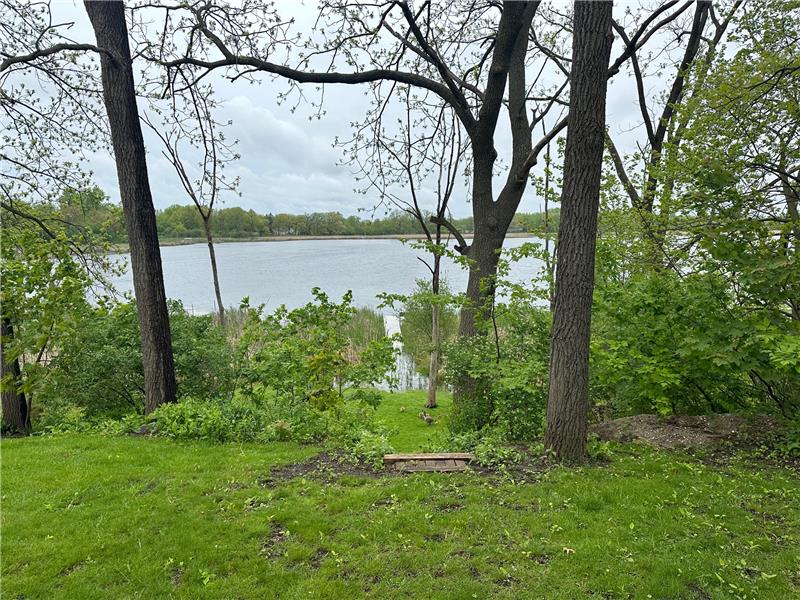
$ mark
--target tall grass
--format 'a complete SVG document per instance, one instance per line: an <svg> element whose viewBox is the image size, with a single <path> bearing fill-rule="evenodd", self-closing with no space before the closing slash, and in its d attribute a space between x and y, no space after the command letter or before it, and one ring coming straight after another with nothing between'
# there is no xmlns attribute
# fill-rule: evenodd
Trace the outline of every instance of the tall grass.
<svg viewBox="0 0 800 600"><path fill-rule="evenodd" d="M348 340L351 351L356 355L363 351L371 342L385 337L385 329L383 315L375 310L368 307L361 307L356 309L352 317L344 327L342 332Z"/></svg>

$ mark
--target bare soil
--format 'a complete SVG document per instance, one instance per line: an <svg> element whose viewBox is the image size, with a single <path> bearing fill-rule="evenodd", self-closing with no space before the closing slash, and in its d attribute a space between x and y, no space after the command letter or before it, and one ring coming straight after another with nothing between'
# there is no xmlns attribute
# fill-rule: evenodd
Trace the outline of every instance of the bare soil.
<svg viewBox="0 0 800 600"><path fill-rule="evenodd" d="M268 476L259 481L261 486L269 488L274 487L281 482L300 477L316 477L327 479L342 475L351 475L371 477L387 476L385 471L377 471L368 466L361 463L354 463L339 455L331 453L323 452L317 456L304 462L284 465L272 469Z"/></svg>
<svg viewBox="0 0 800 600"><path fill-rule="evenodd" d="M592 425L589 432L596 435L600 440L624 442L638 441L660 448L668 449L714 447L724 442L742 442L751 441L767 432L774 432L780 423L766 415L750 421L741 416L732 414L719 414L696 416L678 416L666 418L648 414L615 419Z"/></svg>

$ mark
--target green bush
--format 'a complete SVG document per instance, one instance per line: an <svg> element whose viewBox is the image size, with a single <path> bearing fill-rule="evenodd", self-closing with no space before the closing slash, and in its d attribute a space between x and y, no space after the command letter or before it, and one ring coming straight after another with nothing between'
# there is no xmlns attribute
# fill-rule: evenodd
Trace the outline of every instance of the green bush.
<svg viewBox="0 0 800 600"><path fill-rule="evenodd" d="M469 452L473 453L477 464L486 467L496 468L519 462L523 455L517 450L509 445L505 432L498 430L489 430L477 431L473 430L460 433L451 433L448 440L447 447L443 449L449 451Z"/></svg>
<svg viewBox="0 0 800 600"><path fill-rule="evenodd" d="M354 458L371 466L377 470L383 468L383 458L385 454L392 453L393 449L387 438L386 433L375 433L367 430L363 430L358 440L352 447L351 454Z"/></svg>
<svg viewBox="0 0 800 600"><path fill-rule="evenodd" d="M800 405L800 325L761 310L737 307L731 290L723 279L712 273L681 277L667 270L633 276L623 282L603 285L596 294L592 354L592 394L596 403L609 405L619 415L657 412L661 414L696 414L750 410L773 411L777 408L788 414Z"/></svg>
<svg viewBox="0 0 800 600"><path fill-rule="evenodd" d="M478 430L488 426L500 429L507 440L534 440L541 434L546 413L550 316L548 310L514 300L507 304L499 305L496 312L497 335L493 328L484 334L464 340L458 340L446 346L444 372L447 383L460 388L462 401L454 405L449 427L455 432Z"/></svg>
<svg viewBox="0 0 800 600"><path fill-rule="evenodd" d="M217 442L241 442L270 441L269 429L266 427L265 414L250 403L237 400L223 402L186 399L178 403L162 405L148 416L148 421L152 426L153 433L177 439L199 439Z"/></svg>
<svg viewBox="0 0 800 600"><path fill-rule="evenodd" d="M350 303L352 295L349 291L340 303L331 302L325 294L316 288L312 292L316 300L300 308L289 311L284 305L270 315L262 316L261 309L249 309L249 318L237 343L239 383L246 392L251 392L259 387L269 387L277 397L288 403L307 402L319 409L330 409L344 403L345 391L371 387L381 382L390 381L395 362L395 351L390 340L384 336L366 341L356 353L346 333L355 312Z"/></svg>
<svg viewBox="0 0 800 600"><path fill-rule="evenodd" d="M87 419L95 421L103 417L118 418L132 412L142 412L144 403L144 385L138 323L135 304L131 302L102 306L84 314L73 335L60 343L34 395L42 412L40 426L52 426L62 412L74 406L83 410ZM190 315L179 302L170 302L169 306L174 358L179 397L210 398L217 397L233 388L233 372L230 347L221 329L210 315Z"/></svg>
<svg viewBox="0 0 800 600"><path fill-rule="evenodd" d="M321 443L329 447L342 450L355 461L361 461L378 468L382 462L383 454L392 451L385 429L375 421L375 410L371 406L351 399L332 410L321 410L306 402L288 402L275 396L268 391L262 390L260 395L250 398L237 397L230 400L207 400L185 399L178 403L163 405L137 423L133 419L102 423L106 433L135 431L144 421L152 434L183 440L205 440L217 443L246 442L296 441L302 443ZM78 417L73 422L82 422Z"/></svg>

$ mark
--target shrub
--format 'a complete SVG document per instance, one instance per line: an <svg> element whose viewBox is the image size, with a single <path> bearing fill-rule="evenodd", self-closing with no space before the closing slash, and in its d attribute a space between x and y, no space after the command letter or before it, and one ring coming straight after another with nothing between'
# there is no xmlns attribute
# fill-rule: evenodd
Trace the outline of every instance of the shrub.
<svg viewBox="0 0 800 600"><path fill-rule="evenodd" d="M207 400L185 399L178 403L162 405L134 427L135 420L108 422L102 425L108 433L135 430L146 420L153 434L183 440L206 440L217 443L246 442L296 441L302 443L323 443L332 448L341 449L354 460L365 462L377 468L382 464L383 454L392 451L385 428L376 423L374 407L351 399L332 410L321 410L306 402L289 402L276 397L267 390L263 390L252 398L237 397L231 400Z"/></svg>
<svg viewBox="0 0 800 600"><path fill-rule="evenodd" d="M518 450L510 446L504 432L497 430L485 430L480 432L472 431L450 434L446 450L451 451L470 452L474 454L476 463L482 466L494 468L501 467L521 461L522 455Z"/></svg>
<svg viewBox="0 0 800 600"><path fill-rule="evenodd" d="M490 425L501 430L509 440L532 440L541 434L546 410L550 316L548 310L516 301L498 307L496 313L497 331L496 338L493 328L484 335L457 341L446 346L444 373L447 383L461 387L463 401L454 406L449 427L455 432L478 430Z"/></svg>
<svg viewBox="0 0 800 600"><path fill-rule="evenodd" d="M251 442L259 440L268 441L269 437L263 412L258 410L252 403L236 400L223 402L186 399L178 403L162 405L148 416L148 422L152 425L154 433L177 439L200 439L218 442Z"/></svg>
<svg viewBox="0 0 800 600"><path fill-rule="evenodd" d="M56 350L36 395L43 412L42 423L46 425L58 419L60 412L71 406L83 408L86 419L97 420L102 417L119 417L132 412L142 412L144 385L138 323L135 304L130 302L106 305L87 312L68 340L64 340ZM215 398L233 387L233 373L230 348L221 329L208 314L198 316L187 313L179 302L169 302L170 317L178 393L180 397Z"/></svg>
<svg viewBox="0 0 800 600"><path fill-rule="evenodd" d="M358 441L352 446L351 455L356 459L370 465L377 470L383 468L383 456L394 451L387 438L385 433L375 433L367 430L363 430L360 435Z"/></svg>
<svg viewBox="0 0 800 600"><path fill-rule="evenodd" d="M248 321L237 344L237 353L242 383L247 391L252 391L261 386L268 386L277 397L288 403L305 402L323 410L332 408L344 402L344 391L368 387L384 381L390 381L395 362L395 351L390 340L384 336L369 341L354 355L351 344L345 332L354 314L349 291L340 303L331 302L325 294L316 288L312 292L316 300L291 312L284 306L263 318L261 309L250 309Z"/></svg>
<svg viewBox="0 0 800 600"><path fill-rule="evenodd" d="M737 306L725 281L715 274L698 274L680 277L670 270L633 276L624 282L604 285L596 295L592 355L592 391L596 402L610 404L618 414L657 413L665 415L739 411L747 409L772 410L777 407L787 414L800 403L800 328L789 320L770 316L769 312Z"/></svg>

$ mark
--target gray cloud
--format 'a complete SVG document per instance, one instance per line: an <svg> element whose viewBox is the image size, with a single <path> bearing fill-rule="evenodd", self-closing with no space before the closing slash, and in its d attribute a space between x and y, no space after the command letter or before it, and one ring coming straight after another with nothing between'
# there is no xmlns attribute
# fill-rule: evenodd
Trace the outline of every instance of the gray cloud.
<svg viewBox="0 0 800 600"><path fill-rule="evenodd" d="M342 156L341 151L331 146L335 138L347 138L351 133L351 122L361 120L368 105L363 86L329 86L325 92L325 116L320 120L308 119L313 109L307 104L300 104L294 113L289 103L279 104L276 99L279 92L287 90L286 82L264 78L256 86L243 81L232 83L215 74L212 79L217 97L222 103L220 118L233 121L227 136L239 140L240 161L227 169L230 175L239 176L241 197L230 195L222 199L225 206L240 206L260 212L301 212L337 210L349 215L373 207L376 198L353 193L357 184L349 168L338 164ZM640 119L633 83L629 76L621 72L610 85L608 99L608 123L621 151L632 151L641 132L631 130ZM171 204L188 202L171 167L160 152L158 141L152 133L145 131L150 177L156 208L164 208ZM96 181L113 199L118 199L116 176L113 160L107 155L92 155L88 161ZM93 37L82 5L64 1L55 5L59 18L76 21L73 36ZM500 158L508 158L510 135L502 119L496 140ZM452 202L452 210L458 217L471 213L463 187ZM541 201L529 189L519 210L530 211L541 209ZM306 21L314 11L307 5L285 3L286 12L296 12ZM653 80L655 94L664 86L662 81Z"/></svg>

